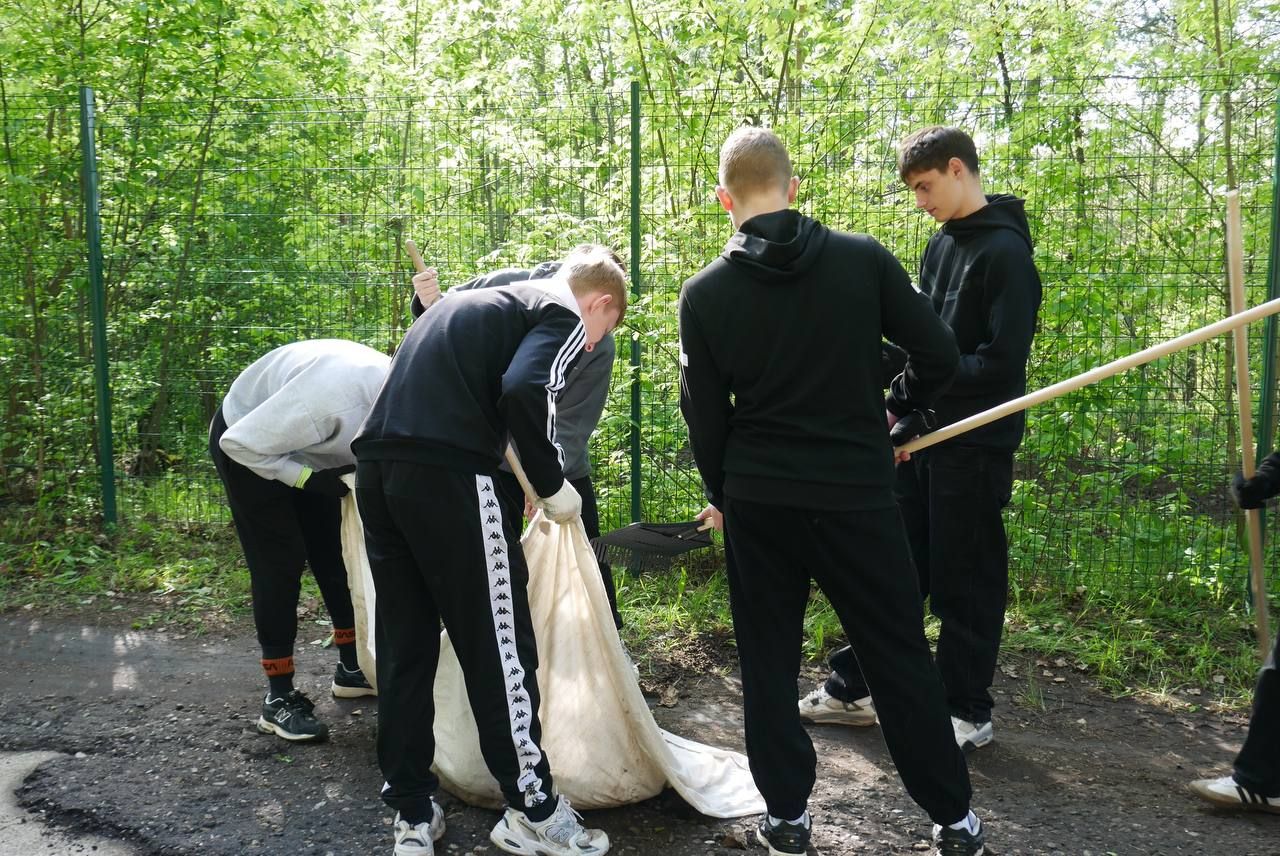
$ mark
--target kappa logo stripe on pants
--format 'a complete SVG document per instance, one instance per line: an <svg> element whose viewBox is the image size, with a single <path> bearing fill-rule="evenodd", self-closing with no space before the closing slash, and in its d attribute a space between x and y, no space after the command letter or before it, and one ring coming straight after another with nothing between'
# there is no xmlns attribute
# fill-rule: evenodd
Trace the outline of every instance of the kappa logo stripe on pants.
<svg viewBox="0 0 1280 856"><path fill-rule="evenodd" d="M509 558L496 487L490 477L477 474L476 482L482 537L481 548L485 554L491 612L503 676L512 743L519 762L520 773L517 784L526 797L526 808L546 800L541 779L535 771L542 759L542 751L530 733L533 711L524 683L526 673L517 652Z"/></svg>

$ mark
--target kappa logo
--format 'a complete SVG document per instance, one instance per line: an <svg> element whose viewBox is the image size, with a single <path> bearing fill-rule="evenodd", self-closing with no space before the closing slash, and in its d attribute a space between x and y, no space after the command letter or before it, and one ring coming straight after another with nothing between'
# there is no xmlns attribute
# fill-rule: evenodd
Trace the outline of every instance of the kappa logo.
<svg viewBox="0 0 1280 856"><path fill-rule="evenodd" d="M505 578L499 578L494 581L494 585L501 586L505 586L508 584L508 580Z"/></svg>
<svg viewBox="0 0 1280 856"><path fill-rule="evenodd" d="M499 601L506 601L511 599L505 592L501 592L494 596L494 600Z"/></svg>
<svg viewBox="0 0 1280 856"><path fill-rule="evenodd" d="M498 504L492 499L488 499L482 507L488 509L497 508Z"/></svg>
<svg viewBox="0 0 1280 856"><path fill-rule="evenodd" d="M488 537L491 540L503 540L503 535L499 532L491 532Z"/></svg>
<svg viewBox="0 0 1280 856"><path fill-rule="evenodd" d="M487 493L491 492L492 489L490 484L486 483L481 488L482 492Z"/></svg>
<svg viewBox="0 0 1280 856"><path fill-rule="evenodd" d="M503 555L504 551L501 546L495 546L489 555L494 556L498 556Z"/></svg>
<svg viewBox="0 0 1280 856"><path fill-rule="evenodd" d="M491 514L486 518L486 523L491 524L495 524L500 523L498 519L495 515Z"/></svg>
<svg viewBox="0 0 1280 856"><path fill-rule="evenodd" d="M498 626L498 631L508 631L512 628L505 622L501 622Z"/></svg>
<svg viewBox="0 0 1280 856"><path fill-rule="evenodd" d="M496 611L496 615L510 615L510 611L505 607L499 607Z"/></svg>
<svg viewBox="0 0 1280 856"><path fill-rule="evenodd" d="M492 569L496 571L501 571L506 569L506 564L501 561L493 562Z"/></svg>

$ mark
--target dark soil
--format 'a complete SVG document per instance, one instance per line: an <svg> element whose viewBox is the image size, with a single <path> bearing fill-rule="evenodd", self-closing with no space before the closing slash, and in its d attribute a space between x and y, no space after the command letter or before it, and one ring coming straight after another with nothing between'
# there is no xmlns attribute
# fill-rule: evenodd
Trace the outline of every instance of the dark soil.
<svg viewBox="0 0 1280 856"><path fill-rule="evenodd" d="M335 654L312 645L326 630L305 623L298 654L299 685L311 694L333 734L326 745L292 745L255 731L260 690L256 646L250 629L240 621L203 635L182 629L130 630L134 607L109 612L99 603L96 612L45 614L34 608L0 615L5 660L0 675L0 750L54 749L73 756L40 767L19 793L22 803L55 824L115 835L148 854L390 854L389 813L377 799L381 781L373 749L377 709L372 699L334 701L326 692ZM986 822L992 851L1001 854L1280 854L1280 817L1231 815L1210 811L1185 790L1190 778L1226 773L1247 724L1241 715L1173 711L1165 707L1105 697L1070 670L1009 659L999 677L996 743L970 757L976 809ZM821 762L812 804L816 852L828 855L928 852L929 821L904 793L877 730L824 727L811 729ZM646 664L645 685L661 727L704 742L741 749L741 711L728 640L710 639L665 650ZM639 805L588 814L588 821L609 831L618 854L730 854L740 851L753 820L721 821L698 815L671 791ZM497 853L486 837L497 813L473 809L443 794L449 828L439 853ZM798 689L808 690L820 672L814 668Z"/></svg>

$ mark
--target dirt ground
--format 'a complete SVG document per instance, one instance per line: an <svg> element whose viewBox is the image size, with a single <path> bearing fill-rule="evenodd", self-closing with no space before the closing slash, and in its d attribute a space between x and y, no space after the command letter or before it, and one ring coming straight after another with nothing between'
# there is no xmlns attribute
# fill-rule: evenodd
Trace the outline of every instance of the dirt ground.
<svg viewBox="0 0 1280 856"><path fill-rule="evenodd" d="M214 635L128 630L128 609L114 613L43 615L36 609L0 614L5 665L0 670L0 751L55 750L69 755L42 765L19 790L19 802L40 818L65 830L89 830L125 840L143 854L349 854L390 853L389 814L377 798L381 781L374 755L375 700L334 701L326 691L335 655L300 640L298 685L310 692L333 733L327 745L292 745L255 731L259 679L256 648L250 628L236 625ZM1280 816L1243 816L1214 812L1186 793L1186 783L1197 776L1226 773L1247 724L1243 716L1183 712L1099 694L1084 677L1050 663L1005 661L997 686L996 743L969 757L977 810L987 823L990 851L1001 854L1220 854L1280 854ZM929 822L902 790L877 729L811 728L821 761L811 807L815 822L814 849L825 856L928 852ZM659 725L675 733L728 748L742 749L739 690L731 671L711 667L726 649L713 644L702 669L696 657L663 655L648 664L645 680ZM751 820L722 821L700 816L670 791L637 806L588 813L588 821L609 831L618 854L682 856L740 853ZM498 816L443 795L449 823L441 854L496 853L486 835Z"/></svg>

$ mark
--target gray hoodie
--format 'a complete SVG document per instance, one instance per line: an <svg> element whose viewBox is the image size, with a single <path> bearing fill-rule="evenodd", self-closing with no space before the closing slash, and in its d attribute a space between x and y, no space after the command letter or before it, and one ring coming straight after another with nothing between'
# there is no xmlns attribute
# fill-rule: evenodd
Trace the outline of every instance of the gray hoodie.
<svg viewBox="0 0 1280 856"><path fill-rule="evenodd" d="M298 342L276 348L254 362L235 379L222 403L222 412L228 427L219 444L227 456L263 477L294 486L304 467L322 470L356 463L350 445L385 380L392 359L367 346L344 340L324 339Z"/></svg>

